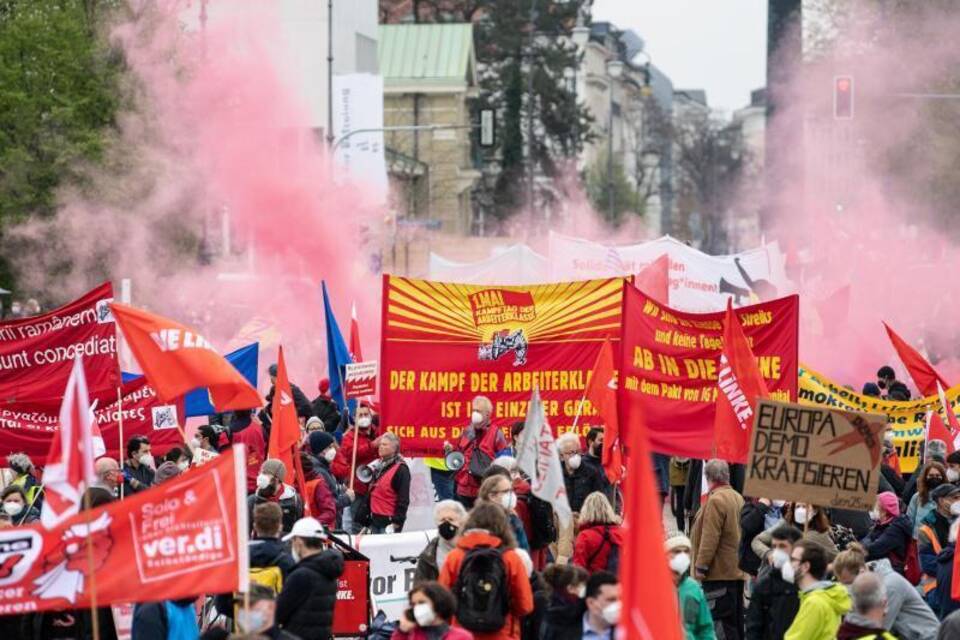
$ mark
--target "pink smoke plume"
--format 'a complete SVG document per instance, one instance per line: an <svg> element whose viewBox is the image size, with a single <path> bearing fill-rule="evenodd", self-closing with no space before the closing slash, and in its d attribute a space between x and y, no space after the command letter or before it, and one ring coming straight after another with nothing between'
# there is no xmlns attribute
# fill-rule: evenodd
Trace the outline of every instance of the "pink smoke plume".
<svg viewBox="0 0 960 640"><path fill-rule="evenodd" d="M327 374L320 283L325 278L343 332L348 331L351 300L357 303L363 341L371 353L379 339L379 280L369 267L378 247L373 235L385 211L360 188L333 182L327 155L312 129L297 87L282 72L286 58L276 3L246 3L238 10L217 13L202 31L184 28L184 16L198 7L174 0L139 4L112 32L112 39L125 53L135 107L122 113L113 167L92 174L93 190L64 194L57 217L21 229L21 239L60 239L32 256L24 275L37 277L66 256L73 262L73 270L53 282L27 281L62 300L90 288L99 275L133 280L133 303L199 327L224 350L260 338L262 368L275 361L277 342L283 341L294 380L312 394L317 378ZM194 241L201 229L218 238L224 210L229 212L234 244L246 249L244 255L221 256L201 267L195 250L186 254L172 249Z"/></svg>

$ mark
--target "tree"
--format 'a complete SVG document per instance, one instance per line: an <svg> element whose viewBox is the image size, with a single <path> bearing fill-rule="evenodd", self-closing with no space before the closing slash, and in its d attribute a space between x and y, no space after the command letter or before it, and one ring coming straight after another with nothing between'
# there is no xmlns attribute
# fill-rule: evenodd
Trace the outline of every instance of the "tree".
<svg viewBox="0 0 960 640"><path fill-rule="evenodd" d="M643 207L638 192L628 179L622 163L616 156L610 163L608 153L605 149L587 171L587 194L592 205L611 226L618 227L624 220L625 214L630 212L643 215ZM611 189L613 193L611 212Z"/></svg>
<svg viewBox="0 0 960 640"><path fill-rule="evenodd" d="M98 37L101 16L117 4L111 0L3 0L0 4L0 233L31 216L50 216L55 210L55 195L58 188L68 184L83 186L83 165L101 160L105 149L105 132L113 126L118 104L117 78L122 66L121 58ZM13 264L0 256L0 286L12 288L14 279Z"/></svg>

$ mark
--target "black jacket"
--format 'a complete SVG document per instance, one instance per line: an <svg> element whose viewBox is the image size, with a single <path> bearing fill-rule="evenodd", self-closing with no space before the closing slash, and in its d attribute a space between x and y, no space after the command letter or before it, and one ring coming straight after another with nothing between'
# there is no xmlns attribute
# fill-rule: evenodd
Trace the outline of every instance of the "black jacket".
<svg viewBox="0 0 960 640"><path fill-rule="evenodd" d="M886 463L881 463L881 474L889 484L896 495L900 496L905 488L906 484L903 478L896 470Z"/></svg>
<svg viewBox="0 0 960 640"><path fill-rule="evenodd" d="M297 385L290 383L291 390L298 418L310 418L313 414L313 409L310 401L304 393ZM272 386L265 399L265 407L260 411L260 415L262 422L266 416L267 422L272 423L272 401L276 387Z"/></svg>
<svg viewBox="0 0 960 640"><path fill-rule="evenodd" d="M292 528L294 523L304 515L304 506L303 501L295 490L281 497L277 503L280 507L282 512L282 530L284 533L289 532ZM254 511L257 505L272 501L268 498L260 495L260 489L247 497L248 515L248 522L252 523ZM288 485L280 484L280 490L283 492Z"/></svg>
<svg viewBox="0 0 960 640"><path fill-rule="evenodd" d="M772 507L756 502L746 502L741 511L741 537L739 553L739 569L756 578L762 560L752 551L751 544L754 538L765 530L765 517Z"/></svg>
<svg viewBox="0 0 960 640"><path fill-rule="evenodd" d="M799 599L797 587L783 580L779 570L774 569L766 572L756 583L746 615L745 632L745 640L781 640L791 625L799 609Z"/></svg>
<svg viewBox="0 0 960 640"><path fill-rule="evenodd" d="M331 433L335 431L340 423L341 418L341 414L337 405L332 399L321 395L313 400L311 406L313 414L323 422L325 430Z"/></svg>
<svg viewBox="0 0 960 640"><path fill-rule="evenodd" d="M582 636L582 620L585 610L585 606L582 600L571 600L554 594L551 598L543 618L540 636L541 640L580 640Z"/></svg>
<svg viewBox="0 0 960 640"><path fill-rule="evenodd" d="M912 537L912 524L906 515L899 515L887 524L876 524L862 541L867 553L866 561L889 558L894 569L902 574L904 570L904 565L908 545Z"/></svg>
<svg viewBox="0 0 960 640"><path fill-rule="evenodd" d="M957 601L950 597L952 586L954 551L955 552L954 546L952 544L943 548L943 549L937 557L938 568L937 577L939 597L939 608L934 608L934 612L941 620L953 612L960 608L960 602Z"/></svg>
<svg viewBox="0 0 960 640"><path fill-rule="evenodd" d="M531 613L524 617L521 623L521 640L540 640L540 635L543 625L543 620L550 603L550 597L548 593L548 586L539 573L533 572L530 578L530 584L533 595L534 609Z"/></svg>
<svg viewBox="0 0 960 640"><path fill-rule="evenodd" d="M439 574L439 567L437 563L437 550L440 538L438 535L430 541L418 557L414 577L414 585L428 581L437 581Z"/></svg>
<svg viewBox="0 0 960 640"><path fill-rule="evenodd" d="M249 556L249 567L254 568L260 568L276 566L280 569L285 581L293 570L296 564L286 546L277 538L255 538L250 540L248 544Z"/></svg>
<svg viewBox="0 0 960 640"><path fill-rule="evenodd" d="M155 478L155 470L145 464L140 464L135 468L125 463L122 470L125 477L124 484L124 495L129 496L141 491L145 490L154 484ZM137 480L141 487L134 489L130 481L125 478L128 475Z"/></svg>
<svg viewBox="0 0 960 640"><path fill-rule="evenodd" d="M586 497L591 493L596 491L604 494L606 486L606 480L602 470L583 462L579 468L571 473L564 464L564 482L571 510L575 512L579 512Z"/></svg>
<svg viewBox="0 0 960 640"><path fill-rule="evenodd" d="M611 502L612 505L614 500L613 491L613 486L609 481L603 468L601 458L592 455L588 453L584 453L582 456L582 465L588 465L596 469L600 476L604 487L603 492Z"/></svg>
<svg viewBox="0 0 960 640"><path fill-rule="evenodd" d="M342 574L344 567L344 557L339 551L330 549L310 556L300 561L285 581L280 595L277 599L275 621L277 626L306 640L328 640L332 634L333 615L337 591L337 578Z"/></svg>

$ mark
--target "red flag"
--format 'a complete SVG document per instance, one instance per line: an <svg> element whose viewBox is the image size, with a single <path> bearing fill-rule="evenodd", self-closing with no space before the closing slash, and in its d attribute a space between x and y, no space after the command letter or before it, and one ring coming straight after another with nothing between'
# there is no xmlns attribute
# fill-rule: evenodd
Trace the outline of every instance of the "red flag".
<svg viewBox="0 0 960 640"><path fill-rule="evenodd" d="M613 350L608 338L601 348L588 385L585 392L585 396L597 410L604 424L604 437L601 461L607 477L612 484L620 482L622 475L622 456L616 400L617 376L614 366Z"/></svg>
<svg viewBox="0 0 960 640"><path fill-rule="evenodd" d="M214 407L220 412L258 407L263 403L258 393L231 363L222 357L204 337L194 330L175 321L118 303L111 303L111 308L127 342L150 384L162 401L169 402L196 388L207 387Z"/></svg>
<svg viewBox="0 0 960 640"><path fill-rule="evenodd" d="M926 441L935 440L940 440L946 443L948 455L955 450L953 437L947 429L940 416L936 411L928 411L927 416L927 426Z"/></svg>
<svg viewBox="0 0 960 640"><path fill-rule="evenodd" d="M45 490L45 498L41 513L41 520L44 526L49 529L79 512L84 488L95 483L94 459L105 452L104 442L92 414L81 357L77 356L64 393L59 417L60 427L53 439L42 479Z"/></svg>
<svg viewBox="0 0 960 640"><path fill-rule="evenodd" d="M724 324L723 348L719 363L717 404L714 427L714 440L717 457L731 462L746 463L749 452L754 409L758 400L769 394L739 320L733 310L732 303L729 299Z"/></svg>
<svg viewBox="0 0 960 640"><path fill-rule="evenodd" d="M664 533L662 523L662 503L655 485L651 451L645 424L641 420L629 431L629 448L628 467L624 492L625 503L624 542L621 546L624 567L643 567L643 571L631 570L621 572L623 610L620 619L620 626L625 632L623 637L633 639L682 640L684 636L681 627L676 595L676 588L663 551Z"/></svg>
<svg viewBox="0 0 960 640"><path fill-rule="evenodd" d="M272 424L267 456L283 462L291 478L295 478L297 486L304 500L304 504L308 504L309 500L305 493L303 474L299 464L299 444L301 436L299 422L285 364L282 347L280 345L277 364L277 373L272 404Z"/></svg>
<svg viewBox="0 0 960 640"><path fill-rule="evenodd" d="M664 254L645 267L635 276L635 286L656 301L666 305L669 305L669 254Z"/></svg>
<svg viewBox="0 0 960 640"><path fill-rule="evenodd" d="M355 301L351 307L350 336L349 351L353 362L362 362L361 343L360 344L359 327Z"/></svg>
<svg viewBox="0 0 960 640"><path fill-rule="evenodd" d="M947 427L952 437L950 442L948 442L948 446L952 450L960 449L960 422L954 412L953 407L946 397L942 385L938 382L936 386L938 395L945 414L947 418Z"/></svg>
<svg viewBox="0 0 960 640"><path fill-rule="evenodd" d="M937 382L946 389L950 386L945 380L921 354L898 335L884 322L884 325L890 340L921 394L925 396L932 395L937 392Z"/></svg>

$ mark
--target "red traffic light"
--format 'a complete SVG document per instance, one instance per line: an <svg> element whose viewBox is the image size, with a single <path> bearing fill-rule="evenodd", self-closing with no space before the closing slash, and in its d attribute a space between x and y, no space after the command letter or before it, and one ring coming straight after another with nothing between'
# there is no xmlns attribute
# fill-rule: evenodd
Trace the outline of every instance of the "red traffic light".
<svg viewBox="0 0 960 640"><path fill-rule="evenodd" d="M854 114L854 82L852 76L837 76L834 80L834 88L833 92L834 102L834 117L837 119L852 119Z"/></svg>

